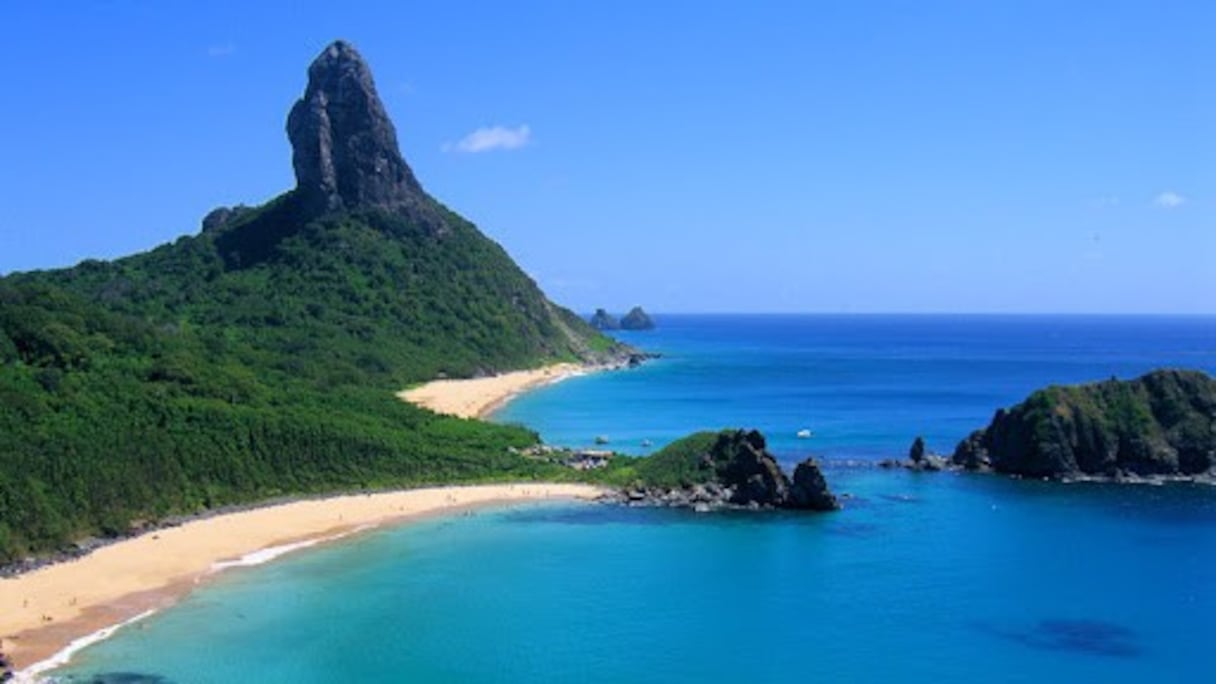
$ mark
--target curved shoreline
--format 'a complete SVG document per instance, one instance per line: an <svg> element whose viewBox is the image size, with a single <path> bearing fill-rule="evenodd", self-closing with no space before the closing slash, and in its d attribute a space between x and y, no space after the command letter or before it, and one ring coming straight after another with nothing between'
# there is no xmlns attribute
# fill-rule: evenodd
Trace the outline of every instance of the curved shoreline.
<svg viewBox="0 0 1216 684"><path fill-rule="evenodd" d="M524 392L589 373L617 367L610 365L593 365L573 363L557 363L530 370L514 371L481 378L435 380L397 392L396 397L438 413L473 419L484 419Z"/></svg>
<svg viewBox="0 0 1216 684"><path fill-rule="evenodd" d="M61 655L75 643L148 612L166 608L214 575L228 568L260 564L296 550L387 525L484 506L525 501L599 498L602 488L578 484L518 483L474 486L450 486L305 500L200 519L102 547L83 557L0 580L0 649L11 659L20 677L37 676L46 669L38 664Z"/></svg>

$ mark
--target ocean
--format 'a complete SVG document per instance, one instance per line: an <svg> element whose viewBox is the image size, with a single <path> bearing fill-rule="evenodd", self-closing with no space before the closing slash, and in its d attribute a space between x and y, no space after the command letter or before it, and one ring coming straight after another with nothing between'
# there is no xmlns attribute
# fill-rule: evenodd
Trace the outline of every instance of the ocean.
<svg viewBox="0 0 1216 684"><path fill-rule="evenodd" d="M935 316L664 316L655 331L620 336L664 357L639 369L580 377L522 396L494 417L531 426L549 443L584 446L603 435L612 448L636 453L700 428L759 427L783 463L818 455L833 490L846 495L844 510L830 514L756 513L697 514L688 511L551 503L487 510L385 529L221 576L171 609L153 615L82 651L57 677L71 682L806 682L1082 682L1209 681L1211 640L1216 634L1216 487L1046 483L975 474L884 471L874 461L904 455L916 434L940 453L1039 386L1137 375L1162 365L1216 371L1216 318Z"/></svg>

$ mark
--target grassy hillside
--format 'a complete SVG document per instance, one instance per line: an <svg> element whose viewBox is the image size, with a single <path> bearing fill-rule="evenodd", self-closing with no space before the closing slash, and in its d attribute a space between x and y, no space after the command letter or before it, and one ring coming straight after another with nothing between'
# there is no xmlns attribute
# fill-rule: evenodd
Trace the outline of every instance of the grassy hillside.
<svg viewBox="0 0 1216 684"><path fill-rule="evenodd" d="M527 430L440 417L396 401L393 390L438 375L465 376L553 361L609 355L622 349L549 301L497 245L445 208L443 234L384 211L343 212L300 223L289 194L260 209L244 211L227 225L117 262L85 262L72 269L13 275L0 280L0 563L59 547L86 535L124 533L134 522L277 495L421 483L556 475L506 450L536 442Z"/></svg>
<svg viewBox="0 0 1216 684"><path fill-rule="evenodd" d="M73 268L0 277L0 563L59 548L87 535L118 534L169 514L289 494L438 482L569 475L510 453L537 440L530 431L441 417L399 402L393 393L411 383L442 377L473 376L556 361L620 359L629 352L547 298L499 245L425 193L405 161L366 64L353 46L339 40L326 47L308 69L308 87L287 118L297 188L259 208L217 209L204 219L202 233L114 262L87 261Z"/></svg>

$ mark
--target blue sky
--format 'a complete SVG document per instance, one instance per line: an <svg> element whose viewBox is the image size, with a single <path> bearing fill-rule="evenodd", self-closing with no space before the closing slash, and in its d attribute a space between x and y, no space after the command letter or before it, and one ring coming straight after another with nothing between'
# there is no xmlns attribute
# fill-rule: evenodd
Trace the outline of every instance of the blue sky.
<svg viewBox="0 0 1216 684"><path fill-rule="evenodd" d="M348 38L368 58L410 164L429 191L504 245L554 299L579 310L643 305L652 311L993 312L1216 312L1216 3L1204 2L863 2L361 3L342 9L335 3L4 3L7 64L0 129L6 132L0 184L0 272L63 266L140 251L197 231L200 218L213 206L264 201L293 186L284 118L304 86L306 65L333 38Z"/></svg>

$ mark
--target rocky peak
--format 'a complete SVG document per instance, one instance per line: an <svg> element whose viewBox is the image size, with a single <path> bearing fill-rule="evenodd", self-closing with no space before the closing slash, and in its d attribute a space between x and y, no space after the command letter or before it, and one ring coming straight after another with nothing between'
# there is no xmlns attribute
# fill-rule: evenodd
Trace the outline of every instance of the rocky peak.
<svg viewBox="0 0 1216 684"><path fill-rule="evenodd" d="M400 153L395 130L379 98L368 66L359 53L347 42L336 41L324 49L308 68L308 84L303 96L293 107L287 120L287 132L293 148L293 161L299 199L309 213L372 207L391 210L407 209L419 205L425 198L421 187Z"/></svg>

